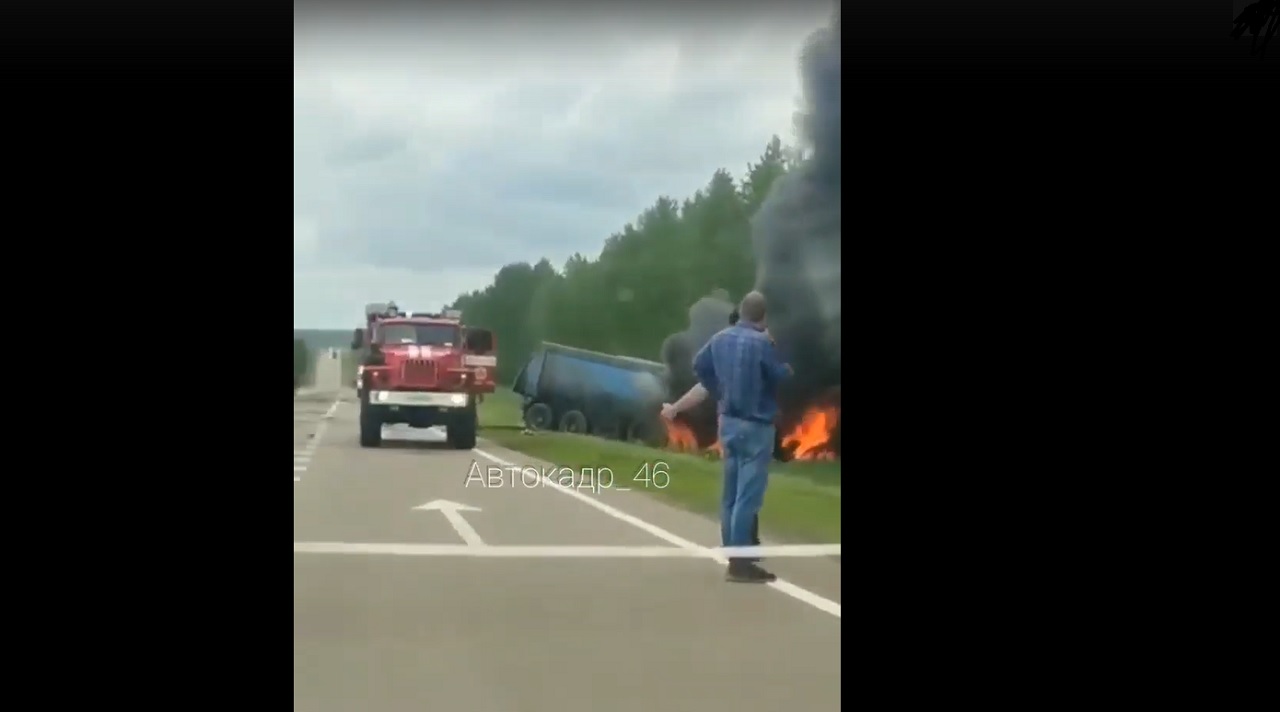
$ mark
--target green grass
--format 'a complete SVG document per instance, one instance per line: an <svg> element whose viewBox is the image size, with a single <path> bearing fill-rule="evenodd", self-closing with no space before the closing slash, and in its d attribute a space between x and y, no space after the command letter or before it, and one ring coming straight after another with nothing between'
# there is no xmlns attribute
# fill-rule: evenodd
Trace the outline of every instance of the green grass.
<svg viewBox="0 0 1280 712"><path fill-rule="evenodd" d="M615 485L654 496L677 506L713 517L718 517L722 474L720 461L706 457L659 450L635 444L556 432L538 432L531 435L522 433L520 397L509 391L501 390L486 397L480 409L481 436L504 447L524 453L553 464L574 469L608 467L614 473ZM767 535L785 541L823 543L840 543L840 463L815 462L811 463L774 463L770 468L771 479L761 517L761 525ZM661 480L645 484L645 467L651 474L656 462L665 462L670 483L660 489Z"/></svg>
<svg viewBox="0 0 1280 712"><path fill-rule="evenodd" d="M478 416L481 428L485 430L503 429L508 430L518 430L523 428L522 405L522 398L509 389L501 388L492 394L485 394L483 403L478 407Z"/></svg>

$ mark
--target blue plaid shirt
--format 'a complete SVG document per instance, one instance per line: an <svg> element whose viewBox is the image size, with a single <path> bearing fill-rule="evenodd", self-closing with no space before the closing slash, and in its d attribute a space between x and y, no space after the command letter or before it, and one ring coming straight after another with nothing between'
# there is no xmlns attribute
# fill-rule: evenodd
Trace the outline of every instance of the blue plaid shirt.
<svg viewBox="0 0 1280 712"><path fill-rule="evenodd" d="M724 416L763 423L773 423L777 410L776 394L779 383L790 374L789 368L781 361L773 344L756 325L741 321L737 324L718 333L694 357L694 371L699 381L718 402L718 411Z"/></svg>

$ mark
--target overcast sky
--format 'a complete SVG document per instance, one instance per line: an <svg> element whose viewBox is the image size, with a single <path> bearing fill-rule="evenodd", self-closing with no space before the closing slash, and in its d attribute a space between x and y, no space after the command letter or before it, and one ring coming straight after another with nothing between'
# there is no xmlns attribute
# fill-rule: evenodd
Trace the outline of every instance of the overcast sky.
<svg viewBox="0 0 1280 712"><path fill-rule="evenodd" d="M799 88L797 56L806 35L822 25L832 6L821 0L801 0L768 8L706 2L702 11L657 5L645 15L625 17L615 7L594 17L568 13L464 15L447 5L394 21L322 18L299 18L295 28L294 146L295 327L351 329L360 320L364 303L393 299L404 308L438 308L465 291L484 287L503 264L547 257L559 268L574 251L595 257L606 239L664 194L683 199L705 184L721 166L739 176L775 133L790 141Z"/></svg>

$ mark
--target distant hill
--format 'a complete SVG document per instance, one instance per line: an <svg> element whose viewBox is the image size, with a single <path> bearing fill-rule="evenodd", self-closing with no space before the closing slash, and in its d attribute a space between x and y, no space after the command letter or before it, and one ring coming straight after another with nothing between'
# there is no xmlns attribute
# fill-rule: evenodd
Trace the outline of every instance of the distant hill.
<svg viewBox="0 0 1280 712"><path fill-rule="evenodd" d="M294 329L295 339L303 339L311 350L331 348L348 349L350 345L352 330L328 330L306 329Z"/></svg>

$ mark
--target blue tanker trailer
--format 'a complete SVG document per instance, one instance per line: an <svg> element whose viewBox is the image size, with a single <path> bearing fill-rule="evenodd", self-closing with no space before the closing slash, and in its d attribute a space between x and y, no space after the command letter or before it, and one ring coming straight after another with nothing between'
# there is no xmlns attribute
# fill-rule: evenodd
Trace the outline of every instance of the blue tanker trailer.
<svg viewBox="0 0 1280 712"><path fill-rule="evenodd" d="M639 441L658 446L666 444L666 430L661 422L659 410L667 395L667 367L658 362L607 354L543 341L517 375L513 390L524 398L523 408L525 424L531 429L586 433L606 438Z"/></svg>

